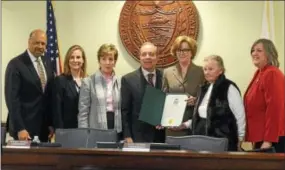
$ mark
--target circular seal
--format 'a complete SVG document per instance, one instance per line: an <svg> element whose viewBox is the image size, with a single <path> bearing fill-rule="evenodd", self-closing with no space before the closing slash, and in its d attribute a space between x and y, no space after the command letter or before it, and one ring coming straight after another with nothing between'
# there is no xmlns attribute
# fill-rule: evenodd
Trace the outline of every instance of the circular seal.
<svg viewBox="0 0 285 170"><path fill-rule="evenodd" d="M172 65L177 61L176 57L172 56L170 52L171 47L176 37L180 35L186 35L191 37L197 40L199 28L199 22L198 13L196 8L192 1L126 1L121 12L119 22L119 31L121 40L130 55L139 62L139 50L141 46L144 42L149 41L155 44L158 48L158 54L157 52L159 58L157 66L159 68L163 68Z"/></svg>
<svg viewBox="0 0 285 170"><path fill-rule="evenodd" d="M168 121L168 126L170 126L174 123L174 119L172 118L171 117Z"/></svg>

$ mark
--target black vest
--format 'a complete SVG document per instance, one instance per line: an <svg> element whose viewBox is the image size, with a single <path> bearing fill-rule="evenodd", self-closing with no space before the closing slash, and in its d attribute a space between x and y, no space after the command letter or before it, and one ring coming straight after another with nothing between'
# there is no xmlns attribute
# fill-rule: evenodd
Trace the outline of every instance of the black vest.
<svg viewBox="0 0 285 170"><path fill-rule="evenodd" d="M237 121L234 115L229 106L228 97L228 90L230 85L234 85L239 91L239 89L235 83L229 80L222 74L215 82L213 86L212 92L210 97L207 109L206 134L207 136L227 138L229 142L228 147L228 151L233 151L237 150L238 140L238 134ZM199 122L200 117L198 113L198 109L208 89L209 84L205 84L201 86L200 91L198 95L198 102L195 108L194 114L193 116L192 123L193 135L195 135L194 128L195 130L198 120Z"/></svg>

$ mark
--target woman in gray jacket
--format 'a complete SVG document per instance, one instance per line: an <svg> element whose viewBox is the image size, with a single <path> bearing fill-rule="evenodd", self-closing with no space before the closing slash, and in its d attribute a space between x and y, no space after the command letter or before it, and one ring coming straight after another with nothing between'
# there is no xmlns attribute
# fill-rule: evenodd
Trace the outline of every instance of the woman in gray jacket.
<svg viewBox="0 0 285 170"><path fill-rule="evenodd" d="M103 44L99 49L97 55L98 61L100 66L99 70L92 75L84 79L81 86L79 100L78 128L83 128L109 129L115 129L119 135L119 138L121 138L122 126L121 117L120 96L121 78L115 75L114 68L118 58L118 51L113 44Z"/></svg>

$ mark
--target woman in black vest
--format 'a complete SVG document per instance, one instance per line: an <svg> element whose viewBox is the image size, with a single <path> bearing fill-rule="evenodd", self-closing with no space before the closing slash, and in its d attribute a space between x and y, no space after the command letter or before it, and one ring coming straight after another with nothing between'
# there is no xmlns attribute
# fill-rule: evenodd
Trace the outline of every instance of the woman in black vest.
<svg viewBox="0 0 285 170"><path fill-rule="evenodd" d="M228 151L236 151L239 149L240 145L243 140L245 132L245 115L243 103L240 93L239 89L235 83L225 77L224 72L225 71L223 61L221 57L216 55L213 55L205 58L203 67L205 78L208 81L203 85L202 85L199 92L198 99L196 104L192 121L192 129L193 135L203 135L215 137L227 138L229 142L228 145Z"/></svg>

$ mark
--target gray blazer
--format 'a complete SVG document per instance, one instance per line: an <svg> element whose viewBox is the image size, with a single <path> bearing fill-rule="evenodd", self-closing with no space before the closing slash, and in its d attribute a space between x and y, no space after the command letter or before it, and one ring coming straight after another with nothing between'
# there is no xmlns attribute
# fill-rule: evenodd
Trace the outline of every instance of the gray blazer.
<svg viewBox="0 0 285 170"><path fill-rule="evenodd" d="M108 129L107 125L106 104L106 88L107 86L101 71L97 71L96 73L87 78L83 79L80 91L79 102L78 125L79 128L89 128L104 129ZM121 77L114 75L113 78L113 93L115 120L115 128L118 133L122 131L121 108L121 97L120 93L121 85Z"/></svg>

